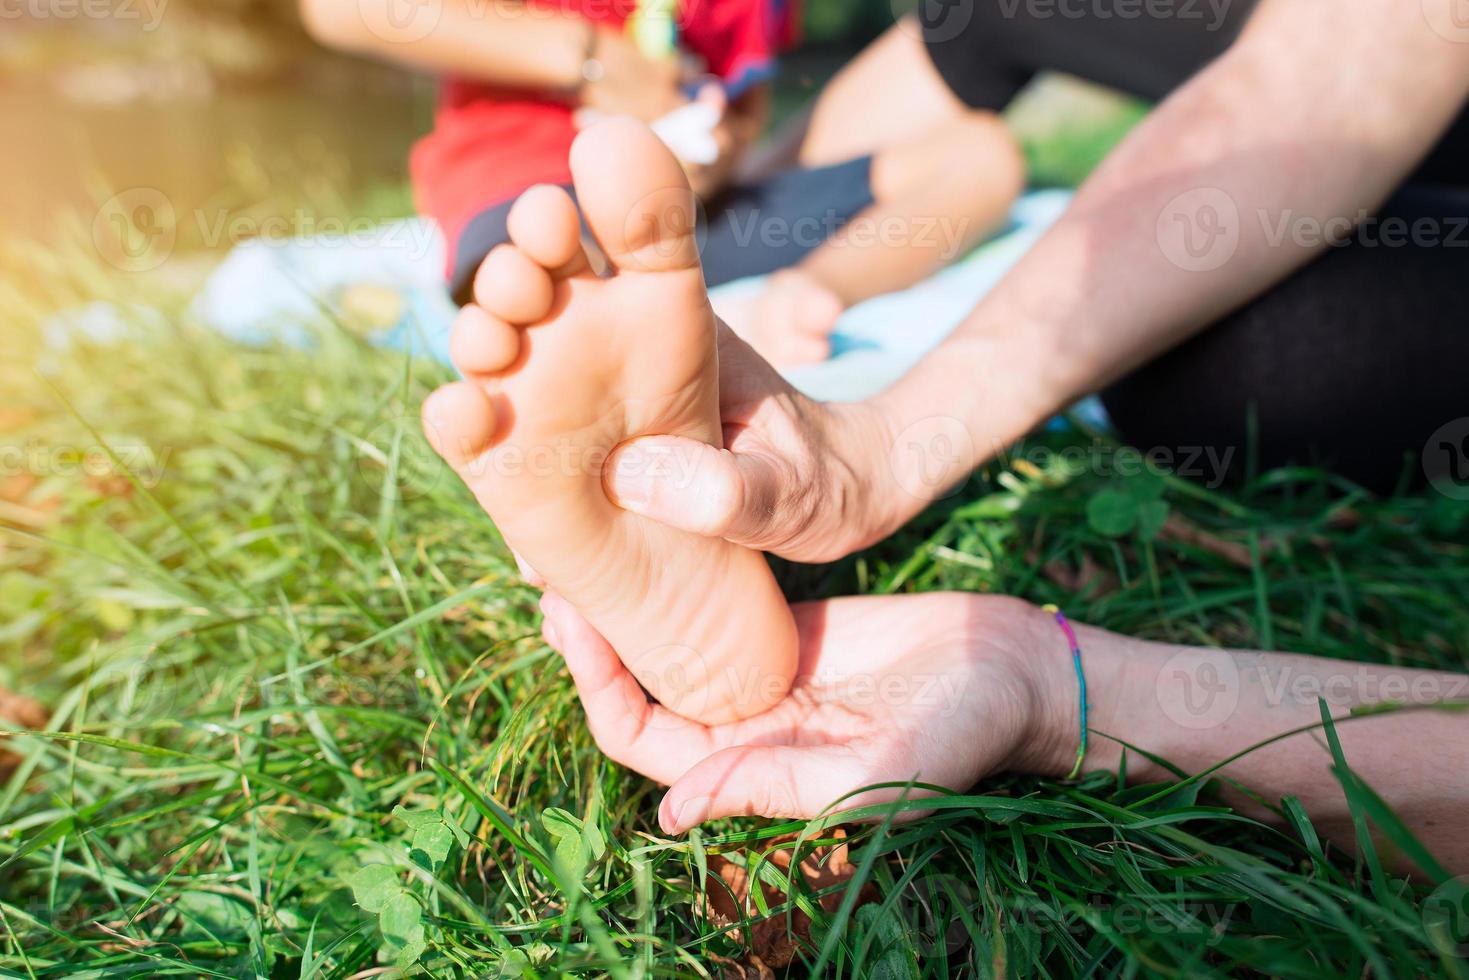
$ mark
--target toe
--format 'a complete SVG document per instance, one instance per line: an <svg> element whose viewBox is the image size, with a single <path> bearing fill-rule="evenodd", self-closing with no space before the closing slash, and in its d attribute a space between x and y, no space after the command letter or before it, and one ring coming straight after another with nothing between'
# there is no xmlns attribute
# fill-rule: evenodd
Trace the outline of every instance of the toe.
<svg viewBox="0 0 1469 980"><path fill-rule="evenodd" d="M422 419L425 435L435 451L457 470L463 470L489 447L495 435L495 413L486 394L477 386L468 382L455 382L438 389L424 402Z"/></svg>
<svg viewBox="0 0 1469 980"><path fill-rule="evenodd" d="M599 246L616 269L653 272L698 268L695 199L679 162L646 125L628 117L616 117L596 124L581 132L571 148L570 163L579 203Z"/></svg>
<svg viewBox="0 0 1469 980"><path fill-rule="evenodd" d="M476 302L490 313L513 325L525 326L543 319L550 311L553 300L553 282L546 269L513 245L499 245L491 251L476 274L474 292Z"/></svg>
<svg viewBox="0 0 1469 980"><path fill-rule="evenodd" d="M516 329L478 306L470 305L461 309L455 320L449 339L449 350L452 363L464 375L491 374L503 371L515 362L521 351L521 335Z"/></svg>
<svg viewBox="0 0 1469 980"><path fill-rule="evenodd" d="M508 231L512 242L531 260L559 275L573 274L586 267L586 258L582 251L580 218L575 205L568 193L561 187L552 185L537 185L524 192L512 207L507 218Z"/></svg>
<svg viewBox="0 0 1469 980"><path fill-rule="evenodd" d="M829 341L823 337L795 334L782 338L779 343L772 345L770 360L776 367L785 368L819 363L829 359L831 352L831 346Z"/></svg>

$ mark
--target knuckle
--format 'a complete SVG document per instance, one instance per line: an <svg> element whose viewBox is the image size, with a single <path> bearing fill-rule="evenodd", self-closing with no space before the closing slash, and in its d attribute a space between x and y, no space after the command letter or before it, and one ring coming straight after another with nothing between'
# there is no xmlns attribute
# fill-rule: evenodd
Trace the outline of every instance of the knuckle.
<svg viewBox="0 0 1469 980"><path fill-rule="evenodd" d="M800 815L799 796L789 774L773 773L760 783L752 801L754 812L766 817L792 817Z"/></svg>
<svg viewBox="0 0 1469 980"><path fill-rule="evenodd" d="M605 725L592 725L591 730L594 744L603 755L612 761L626 768L635 768L630 762L626 744L621 740L612 738Z"/></svg>
<svg viewBox="0 0 1469 980"><path fill-rule="evenodd" d="M726 450L720 450L719 463L713 477L705 482L699 531L709 536L722 536L732 530L745 510L747 497L745 485L733 456Z"/></svg>

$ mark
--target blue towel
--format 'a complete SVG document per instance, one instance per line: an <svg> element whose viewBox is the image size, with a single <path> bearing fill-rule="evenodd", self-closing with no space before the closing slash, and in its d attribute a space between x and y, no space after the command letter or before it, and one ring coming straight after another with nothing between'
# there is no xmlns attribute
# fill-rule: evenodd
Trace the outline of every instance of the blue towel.
<svg viewBox="0 0 1469 980"><path fill-rule="evenodd" d="M442 285L444 241L430 222L407 219L382 225L370 246L329 238L305 239L290 242L254 241L239 245L208 279L193 307L200 319L239 341L257 343L272 339L298 340L301 326L328 310L337 310L350 287L370 286L398 293L402 311L398 324L374 337L375 342L396 349L410 349L448 363L447 332L455 310ZM860 399L890 384L947 335L1064 210L1070 198L1066 191L1033 192L1017 203L1008 229L952 266L911 289L871 299L846 311L838 322L830 361L789 371L790 378L801 390L825 399ZM759 277L721 285L715 293L744 293L761 287Z"/></svg>
<svg viewBox="0 0 1469 980"><path fill-rule="evenodd" d="M308 342L304 325L328 313L351 323L350 309L366 290L373 295L376 316L391 325L374 328L369 339L383 347L428 356L448 365L448 333L456 310L443 284L445 243L434 225L423 219L384 222L369 240L326 236L285 241L254 240L237 246L209 277L191 306L194 317L235 340L255 344L278 341L300 345ZM859 400L889 386L943 339L1067 208L1070 192L1044 190L1026 195L1015 205L1008 228L958 262L912 288L859 303L841 316L833 340L833 356L826 362L790 370L787 375L800 390L823 400ZM126 322L138 322L137 312L92 305L54 319L50 336L116 334ZM740 293L760 288L760 276L719 286L714 294ZM1094 423L1104 422L1094 401L1082 408Z"/></svg>

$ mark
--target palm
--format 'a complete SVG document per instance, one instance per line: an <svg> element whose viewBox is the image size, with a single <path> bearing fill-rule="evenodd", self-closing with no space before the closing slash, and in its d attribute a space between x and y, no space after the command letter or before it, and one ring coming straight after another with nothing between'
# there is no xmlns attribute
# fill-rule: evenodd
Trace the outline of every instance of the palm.
<svg viewBox="0 0 1469 980"><path fill-rule="evenodd" d="M672 833L716 816L743 814L792 817L811 816L856 789L878 783L916 780L962 790L1007 762L1028 732L1034 700L1025 679L1016 604L1006 599L969 596L933 595L832 600L794 607L801 636L801 664L794 688L783 702L760 716L715 728L692 722L651 703L609 647L562 599L547 597L548 630L567 659L599 746L612 758L672 788L660 810L660 823ZM845 806L891 799L898 790L876 790L846 800Z"/></svg>

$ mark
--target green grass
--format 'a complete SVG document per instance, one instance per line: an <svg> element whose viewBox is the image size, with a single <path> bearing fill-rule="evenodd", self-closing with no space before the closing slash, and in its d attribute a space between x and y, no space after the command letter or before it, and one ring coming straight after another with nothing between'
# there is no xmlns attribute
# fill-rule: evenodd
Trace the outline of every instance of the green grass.
<svg viewBox="0 0 1469 980"><path fill-rule="evenodd" d="M0 977L354 977L403 960L430 977L711 975L745 955L744 935L705 920L707 863L717 854L753 863L778 896L760 917L816 916L790 977L822 964L830 976L1469 976L1469 966L1434 949L1422 913L1431 885L1380 875L1370 853L1324 843L1292 800L1272 826L1231 813L1201 781L1166 794L1100 774L1073 785L1016 776L991 780L918 823L853 827L850 856L875 903L827 910L759 857L798 829L818 844L827 826L729 820L673 841L656 828L657 788L597 754L559 659L539 641L534 592L520 584L492 525L420 438L417 405L445 371L368 347L326 320L312 351L243 349L188 324L155 282L104 273L84 248L49 253L16 246L2 260L27 274L0 284L0 687L37 697L53 711L50 733L9 739L22 764L0 787ZM1227 492L1174 476L1115 476L1115 447L1075 430L1029 440L1020 463L994 466L883 545L830 567L779 567L792 598L952 589L1013 593L1120 632L1181 643L1260 647L1463 671L1469 663L1469 506L1429 494L1375 500L1319 470L1274 471ZM167 314L126 341L48 353L34 325L48 310L100 297L161 305ZM1096 138L1053 140L1047 112L1033 113L1035 166L1073 181L1137 112L1124 104L1104 115ZM1126 529L1117 514L1144 501L1155 524L1161 502L1237 553ZM1351 798L1389 835L1402 830L1348 777ZM559 852L587 865L579 879L556 862Z"/></svg>
<svg viewBox="0 0 1469 980"><path fill-rule="evenodd" d="M34 331L16 330L0 378L9 408L3 446L30 447L39 482L0 512L0 685L40 698L54 710L51 734L10 740L25 762L0 792L0 968L6 976L356 976L407 949L429 976L689 975L743 955L740 941L701 919L705 863L714 852L754 853L798 824L731 820L689 839L665 840L656 829L657 788L598 756L559 660L539 642L533 593L516 580L493 527L417 435L416 405L444 371L369 349L327 324L312 352L242 349L176 321L123 343L43 358ZM1373 875L1356 854L1318 841L1305 814L1273 828L1231 813L1198 785L1164 797L1099 774L1074 786L1013 776L992 781L914 825L857 829L851 855L879 903L819 917L794 977L822 956L832 976L1469 974L1433 950L1419 908L1427 887ZM1172 642L1277 647L1332 656L1464 669L1469 618L1466 509L1436 496L1373 500L1312 471L1275 472L1228 494L1169 479L1161 497L1175 511L1230 542L1270 542L1243 565L1171 540L1098 534L1086 514L1098 492L1135 489L1050 453L1090 441L1078 433L1043 438L1020 468L990 471L879 548L829 567L781 569L795 597L950 589L1008 592L1063 604L1077 619ZM573 884L551 855L585 821L600 831L606 849ZM1056 584L1086 555L1116 581L1089 599ZM130 466L135 484L102 475L103 447ZM815 907L798 885L769 915ZM66 447L92 461L93 479L71 472L66 453Z"/></svg>

